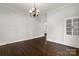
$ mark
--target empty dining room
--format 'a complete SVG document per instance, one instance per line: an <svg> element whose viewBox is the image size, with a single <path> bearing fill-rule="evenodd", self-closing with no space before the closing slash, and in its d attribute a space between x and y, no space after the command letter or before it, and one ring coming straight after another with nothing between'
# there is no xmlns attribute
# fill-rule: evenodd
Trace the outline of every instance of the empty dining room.
<svg viewBox="0 0 79 59"><path fill-rule="evenodd" d="M79 3L0 3L0 56L79 56L79 42L78 44L79 40Z"/></svg>

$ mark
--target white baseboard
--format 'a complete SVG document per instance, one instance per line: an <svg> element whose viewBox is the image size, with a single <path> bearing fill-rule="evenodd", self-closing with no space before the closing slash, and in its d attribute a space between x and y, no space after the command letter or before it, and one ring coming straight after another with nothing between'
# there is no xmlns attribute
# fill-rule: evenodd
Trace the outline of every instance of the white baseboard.
<svg viewBox="0 0 79 59"><path fill-rule="evenodd" d="M53 42L60 44L64 44L64 42L53 41L52 39L48 39L48 41Z"/></svg>
<svg viewBox="0 0 79 59"><path fill-rule="evenodd" d="M35 38L43 37L45 35L42 35L38 36L32 37L21 39L15 41L9 42L4 42L0 43L0 46L9 44L18 42L26 40L29 40Z"/></svg>
<svg viewBox="0 0 79 59"><path fill-rule="evenodd" d="M48 41L53 42L60 44L67 46L74 47L75 48L79 48L79 47L74 46L67 44L63 42L60 42L54 41L50 39L48 39Z"/></svg>

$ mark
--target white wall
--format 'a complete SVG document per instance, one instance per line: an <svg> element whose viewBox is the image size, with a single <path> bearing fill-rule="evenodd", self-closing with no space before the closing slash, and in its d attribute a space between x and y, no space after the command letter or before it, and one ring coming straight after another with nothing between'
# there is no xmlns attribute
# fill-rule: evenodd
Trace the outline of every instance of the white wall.
<svg viewBox="0 0 79 59"><path fill-rule="evenodd" d="M64 35L64 22L65 18L75 17L79 17L79 4L69 4L58 8L53 11L54 10L49 11L47 17L47 24L48 22L47 29L47 39L50 41L59 43L71 46L79 48L79 36L73 37L71 37Z"/></svg>
<svg viewBox="0 0 79 59"><path fill-rule="evenodd" d="M34 18L29 15L29 13L24 13L15 9L8 7L0 5L0 45L2 45L15 42L25 40L36 38L44 35L43 31L43 27L40 25L44 22L45 22L45 15L43 18L43 15L38 17ZM44 20L44 21L40 21L43 20Z"/></svg>

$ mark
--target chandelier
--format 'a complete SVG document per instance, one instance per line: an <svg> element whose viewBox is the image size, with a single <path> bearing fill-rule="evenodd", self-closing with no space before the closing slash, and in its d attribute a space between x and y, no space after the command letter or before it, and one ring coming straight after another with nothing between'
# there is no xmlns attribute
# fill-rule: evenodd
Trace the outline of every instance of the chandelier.
<svg viewBox="0 0 79 59"><path fill-rule="evenodd" d="M29 10L30 15L34 16L34 17L39 15L39 10L35 7L35 3L33 8Z"/></svg>

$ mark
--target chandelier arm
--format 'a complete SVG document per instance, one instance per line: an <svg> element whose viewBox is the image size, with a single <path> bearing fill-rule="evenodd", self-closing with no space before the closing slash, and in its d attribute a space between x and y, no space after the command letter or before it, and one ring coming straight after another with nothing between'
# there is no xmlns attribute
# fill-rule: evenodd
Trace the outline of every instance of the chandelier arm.
<svg viewBox="0 0 79 59"><path fill-rule="evenodd" d="M34 4L34 9L35 7L35 2Z"/></svg>

